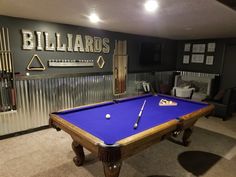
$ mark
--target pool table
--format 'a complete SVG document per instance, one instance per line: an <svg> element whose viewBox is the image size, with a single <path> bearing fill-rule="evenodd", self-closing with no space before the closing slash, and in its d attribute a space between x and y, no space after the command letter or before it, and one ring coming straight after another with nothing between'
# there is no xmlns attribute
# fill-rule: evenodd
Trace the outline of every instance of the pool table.
<svg viewBox="0 0 236 177"><path fill-rule="evenodd" d="M213 106L206 103L193 101L160 94L156 95L149 94L130 98L116 99L111 101L64 110L56 112L50 114L49 123L52 127L61 130L61 129L70 134L73 140L72 147L76 155L73 160L76 165L78 166L83 164L85 157L83 147L94 153L103 164L104 172L106 177L118 177L122 163L122 160L137 153L153 144L161 141L167 137L179 134L179 132L183 131L182 143L185 145L189 144L193 126L200 117L209 114L214 108ZM159 103L161 99L176 102L177 106L160 106ZM138 127L134 129L134 125L137 120L142 107L143 107L142 113L139 119ZM111 116L106 117L107 113Z"/></svg>

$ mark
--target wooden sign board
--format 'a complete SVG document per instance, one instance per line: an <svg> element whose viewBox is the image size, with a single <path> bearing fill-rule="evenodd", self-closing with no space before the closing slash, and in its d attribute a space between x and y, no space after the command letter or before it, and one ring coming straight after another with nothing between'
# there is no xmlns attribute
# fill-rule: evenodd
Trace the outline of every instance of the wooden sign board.
<svg viewBox="0 0 236 177"><path fill-rule="evenodd" d="M115 48L113 58L113 91L114 95L118 95L123 94L126 92L127 72L128 55L127 54L127 41L115 41Z"/></svg>

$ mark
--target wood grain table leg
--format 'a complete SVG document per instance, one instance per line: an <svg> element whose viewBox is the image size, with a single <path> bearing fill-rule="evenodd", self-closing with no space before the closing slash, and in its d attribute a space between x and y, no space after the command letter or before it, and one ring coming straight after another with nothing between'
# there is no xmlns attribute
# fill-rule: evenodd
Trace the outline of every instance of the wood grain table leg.
<svg viewBox="0 0 236 177"><path fill-rule="evenodd" d="M193 128L187 128L186 130L185 128L182 139L183 143L184 146L188 146L191 142L190 140L190 136L191 136L193 132Z"/></svg>
<svg viewBox="0 0 236 177"><path fill-rule="evenodd" d="M72 143L72 148L76 155L73 159L74 162L76 166L80 166L83 165L85 158L83 147L84 146L81 146L78 142L74 141Z"/></svg>
<svg viewBox="0 0 236 177"><path fill-rule="evenodd" d="M103 162L103 166L105 175L105 177L118 177L119 175L122 164L122 162L118 161L120 162Z"/></svg>

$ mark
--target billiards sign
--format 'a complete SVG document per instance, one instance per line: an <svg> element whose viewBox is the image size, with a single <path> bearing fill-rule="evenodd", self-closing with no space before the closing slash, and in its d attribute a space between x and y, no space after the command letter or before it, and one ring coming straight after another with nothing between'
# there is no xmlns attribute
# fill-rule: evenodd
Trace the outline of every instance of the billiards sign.
<svg viewBox="0 0 236 177"><path fill-rule="evenodd" d="M33 49L40 51L44 50L45 51L50 51L71 52L76 52L97 53L102 53L106 54L110 52L109 38L105 38L94 36L77 34L75 35L68 33L63 36L66 38L66 42L62 42L62 36L60 33L56 32L54 34L50 34L47 32L37 31L33 31L25 29L21 29L22 39L22 49L25 50L35 50Z"/></svg>
<svg viewBox="0 0 236 177"><path fill-rule="evenodd" d="M74 34L67 33L63 35L57 32L50 33L43 31L34 31L26 29L21 29L22 41L22 50L50 51L55 52L55 51L60 52L66 52L89 53L96 53L100 55L97 59L98 68L102 68L105 62L103 59L102 65L100 64L101 58L101 53L106 54L110 53L110 42L109 38L105 38L97 36ZM90 58L91 59L76 58L78 59L66 59L50 58L48 61L48 66L51 67L94 67L94 60ZM27 70L35 70L40 71L45 70L44 64L38 55L34 54L27 66ZM31 66L31 65L35 59L35 55L41 66L39 67Z"/></svg>

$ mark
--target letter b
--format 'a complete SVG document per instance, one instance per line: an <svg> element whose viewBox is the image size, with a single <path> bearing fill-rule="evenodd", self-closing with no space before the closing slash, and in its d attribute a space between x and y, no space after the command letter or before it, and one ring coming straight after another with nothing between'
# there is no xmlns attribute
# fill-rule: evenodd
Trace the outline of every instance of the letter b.
<svg viewBox="0 0 236 177"><path fill-rule="evenodd" d="M32 31L28 30L26 30L22 29L23 44L23 49L26 50L32 50L34 48L33 33Z"/></svg>

